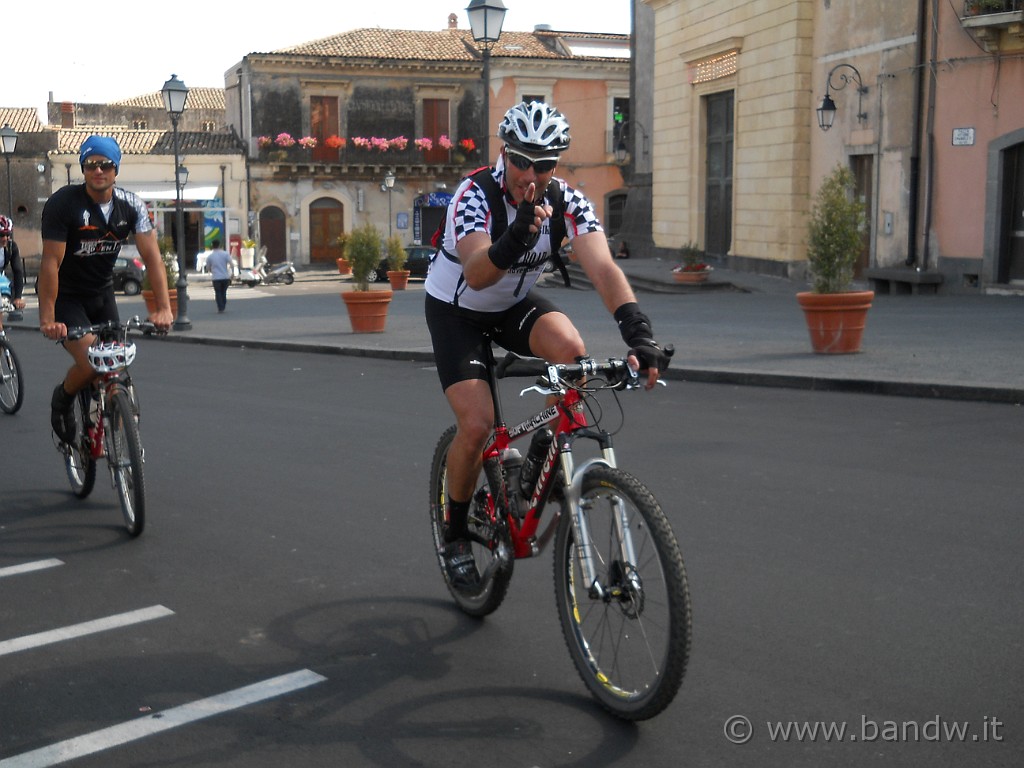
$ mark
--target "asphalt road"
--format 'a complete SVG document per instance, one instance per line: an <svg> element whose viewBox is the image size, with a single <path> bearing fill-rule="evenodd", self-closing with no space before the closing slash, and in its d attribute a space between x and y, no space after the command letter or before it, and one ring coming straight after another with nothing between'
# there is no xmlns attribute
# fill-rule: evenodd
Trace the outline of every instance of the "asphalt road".
<svg viewBox="0 0 1024 768"><path fill-rule="evenodd" d="M75 766L432 766L487 763L518 768L561 766L1019 766L1023 759L1024 608L1020 600L1019 452L1024 436L1019 409L1004 405L685 383L624 397L625 424L617 442L620 464L647 482L668 512L686 559L694 607L693 651L683 690L665 714L640 725L622 724L601 712L576 676L560 634L552 596L551 552L517 564L510 596L498 612L480 623L460 615L447 596L430 550L426 503L429 461L437 436L450 421L432 370L423 363L143 341L135 370L142 401L150 523L137 541L122 531L115 494L101 475L88 501L71 498L48 431L48 394L67 357L36 334L14 334L29 388L22 412L0 418L4 452L0 520L0 767L54 764L27 759L56 744L97 753L75 759ZM71 628L114 617L123 624L73 638ZM510 419L530 408L511 396ZM31 563L50 563L37 571L4 571ZM620 414L610 401L604 415L613 426Z"/></svg>

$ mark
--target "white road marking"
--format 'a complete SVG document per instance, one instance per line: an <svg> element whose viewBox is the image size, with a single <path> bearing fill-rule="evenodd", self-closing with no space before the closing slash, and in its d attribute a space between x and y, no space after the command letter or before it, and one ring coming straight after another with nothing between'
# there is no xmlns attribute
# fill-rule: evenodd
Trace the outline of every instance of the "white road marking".
<svg viewBox="0 0 1024 768"><path fill-rule="evenodd" d="M308 669L304 669L258 683L113 726L6 759L0 761L0 768L44 768L92 754L180 726L298 690L328 679Z"/></svg>
<svg viewBox="0 0 1024 768"><path fill-rule="evenodd" d="M15 575L31 572L57 566L65 564L61 560L54 558L37 561L26 563L16 566L12 566L4 568L0 568L0 578Z"/></svg>
<svg viewBox="0 0 1024 768"><path fill-rule="evenodd" d="M0 656L104 631L110 630L175 614L173 611L163 606L158 605L57 629L24 636L0 642Z"/></svg>

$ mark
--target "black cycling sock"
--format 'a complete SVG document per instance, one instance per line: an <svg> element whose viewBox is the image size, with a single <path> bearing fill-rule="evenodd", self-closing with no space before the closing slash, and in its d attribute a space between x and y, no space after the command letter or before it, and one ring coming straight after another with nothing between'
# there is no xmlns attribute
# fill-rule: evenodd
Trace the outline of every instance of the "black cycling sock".
<svg viewBox="0 0 1024 768"><path fill-rule="evenodd" d="M448 504L448 522L444 532L444 538L446 544L456 540L468 538L469 532L468 525L469 501L455 501L449 497Z"/></svg>

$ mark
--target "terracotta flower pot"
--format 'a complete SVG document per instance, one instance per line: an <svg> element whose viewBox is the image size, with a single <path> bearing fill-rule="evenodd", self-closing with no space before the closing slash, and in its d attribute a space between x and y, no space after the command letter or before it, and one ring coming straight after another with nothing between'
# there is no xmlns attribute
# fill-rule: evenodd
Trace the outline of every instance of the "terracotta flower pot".
<svg viewBox="0 0 1024 768"><path fill-rule="evenodd" d="M399 271L387 270L387 276L393 290L405 290L407 286L410 274L410 270L397 270Z"/></svg>
<svg viewBox="0 0 1024 768"><path fill-rule="evenodd" d="M867 315L874 296L874 291L852 291L838 293L824 294L809 292L798 292L797 298L804 312L810 336L813 352L825 354L842 354L859 352Z"/></svg>
<svg viewBox="0 0 1024 768"><path fill-rule="evenodd" d="M151 290L142 290L141 293L146 305L148 313L151 315L156 311L156 304L155 293ZM178 311L177 292L176 288L169 288L168 291L169 300L172 316L177 317Z"/></svg>
<svg viewBox="0 0 1024 768"><path fill-rule="evenodd" d="M690 270L692 271L679 270L673 272L674 276L675 282L687 284L702 283L707 280L711 273L711 267L703 270Z"/></svg>
<svg viewBox="0 0 1024 768"><path fill-rule="evenodd" d="M371 291L345 291L340 294L347 307L352 331L356 333L376 333L383 332L386 324L388 308L393 295L391 290Z"/></svg>
<svg viewBox="0 0 1024 768"><path fill-rule="evenodd" d="M342 258L338 258L336 261L337 263L339 274L344 275L350 275L352 270L350 262L346 259Z"/></svg>

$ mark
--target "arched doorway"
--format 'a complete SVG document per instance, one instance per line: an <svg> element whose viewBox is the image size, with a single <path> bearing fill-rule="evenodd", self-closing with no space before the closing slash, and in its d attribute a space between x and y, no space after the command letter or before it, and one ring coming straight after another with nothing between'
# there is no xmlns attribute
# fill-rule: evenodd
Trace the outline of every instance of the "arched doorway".
<svg viewBox="0 0 1024 768"><path fill-rule="evenodd" d="M337 242L337 237L344 232L344 207L342 203L332 198L323 197L314 200L309 207L310 241L310 259L312 263L334 263L341 255L341 249Z"/></svg>
<svg viewBox="0 0 1024 768"><path fill-rule="evenodd" d="M276 206L270 206L261 210L259 216L260 245L267 248L266 258L271 264L287 260L287 236L286 217L284 211Z"/></svg>

